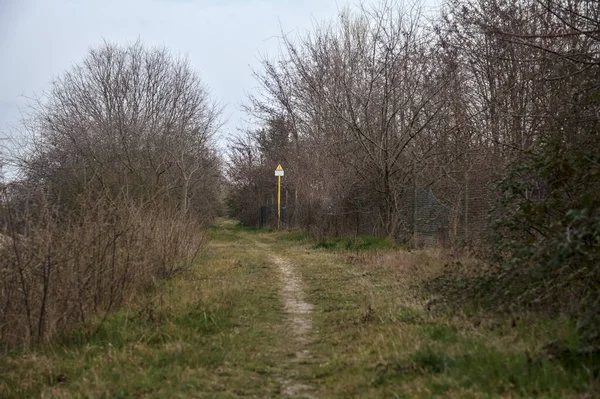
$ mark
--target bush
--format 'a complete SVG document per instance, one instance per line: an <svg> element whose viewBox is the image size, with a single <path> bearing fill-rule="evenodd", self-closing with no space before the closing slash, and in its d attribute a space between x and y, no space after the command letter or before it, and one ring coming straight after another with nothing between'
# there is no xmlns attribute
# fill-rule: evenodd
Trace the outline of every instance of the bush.
<svg viewBox="0 0 600 399"><path fill-rule="evenodd" d="M207 90L185 59L173 57L166 49L148 48L139 43L124 47L107 43L96 49L91 49L83 61L52 81L46 97L35 105L24 127L33 137L24 157L17 160L19 180L4 188L0 202L0 233L6 237L0 247L0 344L8 348L46 341L62 331L75 326L97 329L108 312L123 305L158 279L167 276L194 259L204 244L203 223L209 223L219 210L220 162L211 139L220 125L220 106L212 101Z"/></svg>
<svg viewBox="0 0 600 399"><path fill-rule="evenodd" d="M600 349L600 283L600 188L600 157L596 151L600 146L597 135L592 132L578 144L574 142L567 143L558 139L548 140L540 145L539 150L517 164L500 186L503 197L501 216L497 222L498 235L495 256L499 267L500 282L493 290L505 300L531 308L537 307L556 312L566 312L580 319L580 331L584 346Z"/></svg>
<svg viewBox="0 0 600 399"><path fill-rule="evenodd" d="M160 278L166 277L193 261L205 243L202 225L178 213L148 209L129 203L112 204L101 200L82 203L77 214L67 217L57 212L47 203L38 203L35 213L30 209L18 212L4 196L2 213L6 220L5 243L0 250L0 273L2 277L0 292L0 344L7 349L20 345L45 342L69 328L83 326L92 332L99 327L107 313L125 304Z"/></svg>

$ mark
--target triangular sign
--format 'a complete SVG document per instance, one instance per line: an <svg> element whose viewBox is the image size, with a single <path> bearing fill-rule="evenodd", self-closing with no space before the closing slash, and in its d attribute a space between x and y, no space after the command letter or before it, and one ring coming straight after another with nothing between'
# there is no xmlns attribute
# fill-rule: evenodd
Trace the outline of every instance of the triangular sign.
<svg viewBox="0 0 600 399"><path fill-rule="evenodd" d="M283 169L281 165L279 164L276 169L278 171L282 171Z"/></svg>

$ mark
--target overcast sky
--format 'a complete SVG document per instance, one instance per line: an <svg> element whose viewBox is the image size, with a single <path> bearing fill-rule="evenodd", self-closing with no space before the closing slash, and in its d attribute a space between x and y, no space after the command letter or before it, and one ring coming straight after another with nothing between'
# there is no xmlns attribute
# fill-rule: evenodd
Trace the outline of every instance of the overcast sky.
<svg viewBox="0 0 600 399"><path fill-rule="evenodd" d="M281 27L288 33L305 33L316 22L334 19L346 4L357 4L354 0L109 0L0 0L0 138L21 119L19 110L26 106L28 97L37 97L48 88L53 78L82 60L88 49L99 45L105 40L113 43L130 44L139 38L144 44L165 46L175 54L186 55L214 97L225 105L224 117L229 120L223 130L223 136L231 133L242 124L243 115L238 108L256 85L251 75L251 67L257 68L261 55L277 56L279 49L278 35ZM438 2L430 0L429 5Z"/></svg>

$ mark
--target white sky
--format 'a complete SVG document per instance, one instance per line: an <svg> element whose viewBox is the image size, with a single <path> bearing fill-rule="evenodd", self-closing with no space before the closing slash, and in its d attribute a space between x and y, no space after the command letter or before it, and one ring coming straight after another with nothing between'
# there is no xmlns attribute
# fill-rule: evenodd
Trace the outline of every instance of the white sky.
<svg viewBox="0 0 600 399"><path fill-rule="evenodd" d="M256 86L251 74L251 68L258 68L261 55L277 56L279 49L278 35L281 27L288 33L302 33L310 29L314 23L334 19L347 3L356 4L355 0L106 0L0 0L0 137L7 136L12 126L17 126L20 118L20 109L25 109L29 97L39 97L48 87L53 78L82 60L88 49L100 45L104 39L112 43L127 44L135 42L138 38L146 45L160 45L166 47L175 54L186 55L193 67L210 90L213 97L225 105L224 117L229 120L224 127L221 138L234 132L242 123L243 116L239 106ZM440 0L429 0L427 4L435 4Z"/></svg>

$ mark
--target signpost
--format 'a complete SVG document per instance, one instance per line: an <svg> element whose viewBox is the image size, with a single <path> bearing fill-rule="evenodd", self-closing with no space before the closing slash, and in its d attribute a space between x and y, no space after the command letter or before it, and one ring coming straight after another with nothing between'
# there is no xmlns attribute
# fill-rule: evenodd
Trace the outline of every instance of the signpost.
<svg viewBox="0 0 600 399"><path fill-rule="evenodd" d="M275 172L275 176L277 176L278 180L278 194L277 198L278 206L278 213L277 211L278 219L278 225L277 223L278 230L280 229L281 209L281 177L284 176L284 171L281 165L279 164L276 169Z"/></svg>

